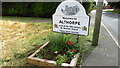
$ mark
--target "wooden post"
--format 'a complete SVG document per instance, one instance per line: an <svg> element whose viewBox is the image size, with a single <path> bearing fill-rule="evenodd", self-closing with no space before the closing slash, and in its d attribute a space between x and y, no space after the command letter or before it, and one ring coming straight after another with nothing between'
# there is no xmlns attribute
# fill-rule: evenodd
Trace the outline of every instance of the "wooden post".
<svg viewBox="0 0 120 68"><path fill-rule="evenodd" d="M94 28L93 37L92 46L97 46L98 44L99 37L100 29L101 22L102 12L103 4L103 0L98 0L98 2L96 12L95 23Z"/></svg>

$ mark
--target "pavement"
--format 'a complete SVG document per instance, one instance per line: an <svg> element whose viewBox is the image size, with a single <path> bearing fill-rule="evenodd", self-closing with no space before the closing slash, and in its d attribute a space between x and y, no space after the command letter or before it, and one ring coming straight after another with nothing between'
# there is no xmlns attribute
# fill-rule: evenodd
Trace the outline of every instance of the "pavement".
<svg viewBox="0 0 120 68"><path fill-rule="evenodd" d="M119 49L117 45L115 40L111 37L111 35L105 27L101 21L102 24L101 23L100 34L98 45L95 49L88 54L87 55L85 60L84 61L83 65L81 66L84 66L81 68L85 68L84 67L87 68L119 68L117 67L118 65L118 56L119 58L118 54L118 50L120 54L120 51L117 49ZM95 16L95 10L93 10L90 15L91 17L91 26L95 25L94 24Z"/></svg>

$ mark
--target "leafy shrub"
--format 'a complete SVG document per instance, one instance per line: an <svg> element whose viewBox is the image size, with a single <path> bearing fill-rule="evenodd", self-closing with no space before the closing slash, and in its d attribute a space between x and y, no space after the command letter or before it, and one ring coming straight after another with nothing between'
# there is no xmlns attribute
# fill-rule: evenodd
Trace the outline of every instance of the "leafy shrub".
<svg viewBox="0 0 120 68"><path fill-rule="evenodd" d="M57 51L58 53L65 53L67 55L67 57L69 57L69 59L73 58L75 54L79 52L80 49L80 46L76 44L73 44L73 41L72 40L74 40L74 39L72 39L74 37L74 35L70 35L70 34L60 34L60 33L53 33L49 35L49 41L50 41L51 47L50 47L50 52L53 52L53 53ZM71 41L72 41L72 42ZM74 43L75 43L75 42Z"/></svg>
<svg viewBox="0 0 120 68"><path fill-rule="evenodd" d="M52 17L52 16L55 12L56 9L59 4L59 2L43 2L42 5L43 3L42 8L42 12L43 10L42 15L42 17ZM46 6L46 4L47 4L47 5Z"/></svg>
<svg viewBox="0 0 120 68"><path fill-rule="evenodd" d="M87 14L89 14L91 10L92 10L94 5L93 2L83 2L83 4L81 5L83 5L85 9Z"/></svg>
<svg viewBox="0 0 120 68"><path fill-rule="evenodd" d="M38 2L39 3L35 3L34 6L33 11L34 15L38 17L42 15L42 3Z"/></svg>
<svg viewBox="0 0 120 68"><path fill-rule="evenodd" d="M8 11L10 16L11 15L16 15L17 14L15 10L13 9L15 8L10 8Z"/></svg>
<svg viewBox="0 0 120 68"><path fill-rule="evenodd" d="M49 56L49 59L52 60L56 60L56 64L59 65L63 63L64 62L69 62L75 55L76 54L79 52L80 52L80 59L79 63L83 62L82 61L82 59L87 51L91 49L89 48L88 44L91 43L92 37L93 28L90 28L90 32L89 36L79 36L80 40L79 38L79 43L76 43L76 37L78 37L78 36L70 34L53 33L51 33L48 35L49 41L50 42L49 47L44 48L47 50L44 50L44 49L40 51L41 53L37 53L36 56L36 57L41 58L46 58L46 55L48 59L48 55ZM42 53L42 55L40 54ZM49 55L47 54L51 54Z"/></svg>
<svg viewBox="0 0 120 68"><path fill-rule="evenodd" d="M56 33L52 33L48 35L49 40L50 44L49 47L44 48L39 52L35 55L36 57L41 58L46 58L46 55L48 60L49 59L53 59L51 60L56 60L56 64L59 65L63 63L64 62L69 62L74 56L76 54L79 52L80 52L80 46L75 44L73 44L73 42L76 43L75 42L71 40L74 40L73 37L76 38L74 36L76 35L64 34ZM48 54L50 54L48 59L48 55L47 57ZM41 47L40 45L39 47Z"/></svg>
<svg viewBox="0 0 120 68"><path fill-rule="evenodd" d="M58 59L56 62L57 65L63 64L62 63L67 61L67 55L64 54L63 56L59 54L60 55L57 55L56 59Z"/></svg>
<svg viewBox="0 0 120 68"><path fill-rule="evenodd" d="M54 52L59 50L59 52L64 51L62 50L67 48L66 47L65 45L67 45L67 41L70 40L71 37L69 36L71 35L67 35L58 33L53 33L48 36L49 37L49 41L52 46L50 47L55 49L51 49L51 52Z"/></svg>
<svg viewBox="0 0 120 68"><path fill-rule="evenodd" d="M116 9L120 9L120 1L118 2L111 2L107 3L109 4L111 8Z"/></svg>
<svg viewBox="0 0 120 68"><path fill-rule="evenodd" d="M13 4L15 5L10 8L8 8L8 15L12 15L15 16L16 15L21 16L25 16L26 14L26 7L25 3L15 3Z"/></svg>
<svg viewBox="0 0 120 68"><path fill-rule="evenodd" d="M4 2L3 4L2 2L2 7L3 11L2 9L3 15L19 16L26 16L41 17L50 17L48 18L52 17L52 14L54 14L55 10L60 3L61 2ZM88 14L92 9L92 5L93 6L92 2L83 2L83 6L84 6Z"/></svg>

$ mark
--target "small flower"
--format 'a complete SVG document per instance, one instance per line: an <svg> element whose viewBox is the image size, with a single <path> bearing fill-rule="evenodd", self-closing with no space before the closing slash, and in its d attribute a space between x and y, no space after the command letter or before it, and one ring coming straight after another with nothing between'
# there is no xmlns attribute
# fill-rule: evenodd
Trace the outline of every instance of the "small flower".
<svg viewBox="0 0 120 68"><path fill-rule="evenodd" d="M74 49L71 51L75 52L78 50Z"/></svg>
<svg viewBox="0 0 120 68"><path fill-rule="evenodd" d="M68 43L68 45L72 45L72 43Z"/></svg>
<svg viewBox="0 0 120 68"><path fill-rule="evenodd" d="M70 43L72 42L68 40L68 43Z"/></svg>
<svg viewBox="0 0 120 68"><path fill-rule="evenodd" d="M56 54L59 52L57 51L53 52Z"/></svg>
<svg viewBox="0 0 120 68"><path fill-rule="evenodd" d="M38 46L36 47L40 47L42 46Z"/></svg>
<svg viewBox="0 0 120 68"><path fill-rule="evenodd" d="M71 41L68 40L68 45L72 45Z"/></svg>

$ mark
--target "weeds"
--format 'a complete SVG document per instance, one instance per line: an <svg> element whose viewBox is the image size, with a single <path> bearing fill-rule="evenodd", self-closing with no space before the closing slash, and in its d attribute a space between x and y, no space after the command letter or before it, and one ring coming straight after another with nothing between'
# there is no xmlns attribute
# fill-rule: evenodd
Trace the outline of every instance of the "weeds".
<svg viewBox="0 0 120 68"><path fill-rule="evenodd" d="M74 36L66 34L54 33L52 33L48 35L49 41L52 46L51 47L52 51L51 49L51 52L59 51L60 52L67 48L66 44L67 46L67 41L69 40ZM71 40L71 41L72 41L73 40Z"/></svg>

